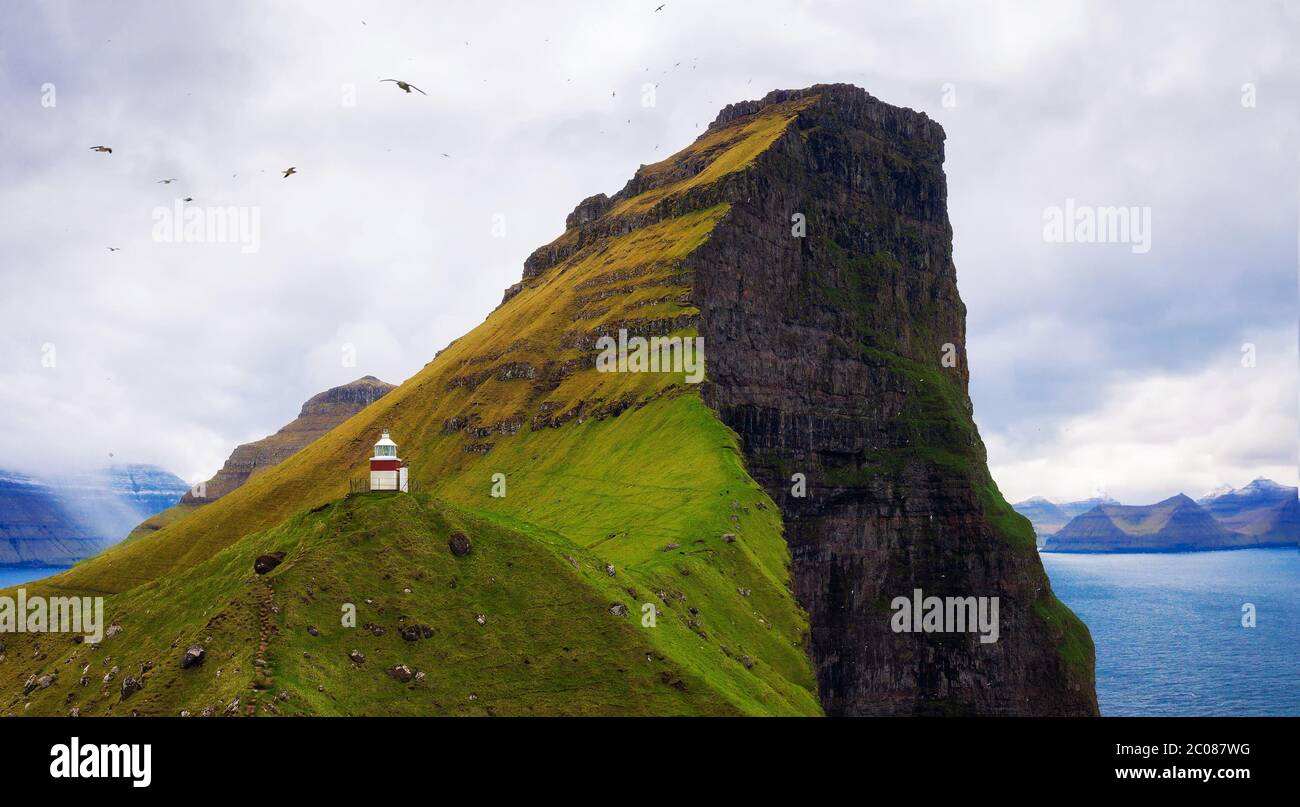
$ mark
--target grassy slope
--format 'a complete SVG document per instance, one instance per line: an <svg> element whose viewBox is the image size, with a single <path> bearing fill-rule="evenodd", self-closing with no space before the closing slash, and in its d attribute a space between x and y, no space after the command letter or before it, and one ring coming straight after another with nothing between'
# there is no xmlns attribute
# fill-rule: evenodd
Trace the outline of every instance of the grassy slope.
<svg viewBox="0 0 1300 807"><path fill-rule="evenodd" d="M808 626L788 587L787 554L777 510L744 471L734 439L678 374L598 374L590 351L572 347L575 336L692 314L679 261L700 244L727 209L719 205L602 240L525 284L523 290L403 385L298 453L233 492L50 580L27 586L29 593L109 593L108 618L127 630L95 652L156 664L147 687L128 703L142 711L194 710L249 690L262 582L248 582L252 558L265 546L303 543L304 555L269 576L287 591L274 597L280 630L270 641L271 685L293 691L284 709L325 713L474 711L459 700L464 681L483 691L499 685L495 711L734 712L817 713L815 684L802 643ZM339 607L339 597L304 594L312 579L335 578L330 590L385 601L418 571L437 580L447 561L445 520L473 523L485 542L509 546L520 587L505 589L508 572L428 591L410 615L444 632L410 648L389 629L375 661L401 660L426 670L434 695L393 700L385 677L356 690L355 672L339 652L349 641L368 653L360 628L346 634L322 633L320 667L303 663L301 620L325 618ZM361 475L380 427L391 428L416 479L434 498L374 504L373 520L357 540L328 512L372 506L353 500L313 515L304 511L342 498L349 477ZM30 712L62 713L68 692L81 704L67 656L92 650L16 635L0 671L0 698L22 713L21 683L32 672L60 671L58 684L32 694ZM710 160L737 171L781 132L790 112L783 111L724 140L697 143L670 160ZM213 659L196 675L181 674L176 663L186 641L213 636ZM513 634L469 630L457 621L474 597L495 611L488 621ZM639 606L661 590L671 606L654 629L640 628ZM631 670L633 646L672 669L654 668L651 696L641 667L610 679L607 667ZM550 638L589 649L580 669L556 663ZM548 662L514 684L521 646ZM591 702L576 694L548 699L540 693L565 691L575 680L592 682ZM523 612L549 599L567 604L539 623ZM507 474L506 497L489 496L494 473ZM607 610L615 599L630 606L625 626ZM107 710L114 694L81 705L88 712ZM539 415L562 423L557 429L528 426ZM579 561L579 569L553 562L559 553ZM485 553L466 566L505 562ZM617 576L591 571L613 562ZM209 676L218 667L242 672Z"/></svg>
<svg viewBox="0 0 1300 807"><path fill-rule="evenodd" d="M637 602L655 598L641 580L656 585L654 572L605 574L603 559L555 533L528 526L517 529L422 495L365 494L297 515L271 530L247 537L199 565L112 599L111 617L125 629L96 649L59 639L47 649L57 682L8 707L24 713L58 713L75 704L83 715L199 713L207 706L220 715L238 697L237 713L322 714L780 714L816 711L812 693L756 666L754 673L691 630L689 606L696 603L705 627L734 618L734 612L691 597L677 599L689 586L668 586L656 628L642 627ZM203 642L210 656L200 667L181 671L178 658L190 642ZM124 700L119 696L121 675L136 675L144 662L152 662L142 690ZM264 578L251 573L256 555L284 551L286 560ZM447 536L455 529L472 536L474 550L459 559L448 550ZM422 681L399 682L386 671L399 663L426 674ZM408 642L398 633L406 625L429 625L432 637ZM356 628L341 625L345 603L356 606ZM268 647L260 653L258 642L263 616L270 627ZM616 601L629 605L629 614L619 617L608 610ZM115 664L122 672L106 685L101 678ZM353 649L366 655L364 664L354 664L347 656ZM87 664L88 686L77 682ZM364 626L383 626L382 636Z"/></svg>

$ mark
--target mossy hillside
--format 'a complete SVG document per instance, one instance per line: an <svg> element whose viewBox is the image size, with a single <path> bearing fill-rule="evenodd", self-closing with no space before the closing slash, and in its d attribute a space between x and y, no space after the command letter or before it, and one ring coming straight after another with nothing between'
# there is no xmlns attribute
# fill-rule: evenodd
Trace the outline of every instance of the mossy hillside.
<svg viewBox="0 0 1300 807"><path fill-rule="evenodd" d="M135 527L126 537L123 541L131 541L154 533L202 506L200 503L181 502L151 516Z"/></svg>
<svg viewBox="0 0 1300 807"><path fill-rule="evenodd" d="M818 96L813 96L773 105L760 114L747 117L707 133L686 149L659 163L641 167L637 177L653 185L654 189L620 200L610 212L612 218L646 211L662 200L714 183L726 176L746 169L779 138L783 135L801 111L817 101ZM683 166L689 166L690 170L683 172ZM687 176L673 180L685 172Z"/></svg>
<svg viewBox="0 0 1300 807"><path fill-rule="evenodd" d="M668 402L577 425L577 440L554 430L533 432L507 444L491 457L491 466L506 477L506 497L493 499L490 477L470 486L448 484L434 488L441 496L522 527L527 523L549 525L596 557L636 581L641 603L658 601L651 592L671 593L668 604L674 613L695 608L698 634L689 640L723 653L709 659L722 664L724 646L736 659L745 654L789 684L809 690L813 687L802 643L808 625L801 611L789 607L788 556L781 534L779 510L743 469L733 433L715 428L717 422L697 394L684 394ZM648 467L643 458L654 453L672 453L671 461Z"/></svg>
<svg viewBox="0 0 1300 807"><path fill-rule="evenodd" d="M670 623L686 627L661 632L660 651L725 709L817 713L814 679L802 643L808 625L789 590L786 552L777 512L744 472L732 434L705 407L681 374L604 374L594 371L593 336L623 327L641 335L693 333L689 278L681 260L704 242L728 208L719 204L598 240L527 283L480 326L448 347L416 376L309 446L222 498L50 580L27 586L31 592L130 592L109 602L129 613L137 593L167 585L178 600L174 620L193 629L214 598L195 599L176 583L220 556L252 561L247 547L304 511L342 499L350 477L361 476L379 428L391 428L419 486L476 518L535 542L576 547L597 565L614 563L617 576L602 582L651 602L646 592L665 592ZM492 473L507 474L507 497L490 498ZM0 669L7 693L30 671Z"/></svg>
<svg viewBox="0 0 1300 807"><path fill-rule="evenodd" d="M76 706L83 715L200 713L269 714L799 714L817 710L810 692L788 684L760 665L751 670L715 648L705 654L680 591L673 587L654 628L642 626L639 608L626 589L640 583L627 573L606 574L600 559L556 533L522 532L443 503L429 495L358 495L292 518L271 530L248 537L189 570L111 598L106 610L124 630L95 648L51 638L40 666L59 673L54 685L5 704L14 713L57 713ZM251 573L253 558L269 552L285 552L285 560L264 578ZM205 664L183 671L178 662L186 647L197 642L208 652ZM446 539L454 530L475 536L469 556L455 557ZM125 674L140 677L145 687L123 700L119 683ZM403 683L388 672L399 664L425 675ZM431 636L408 642L401 629L427 625ZM342 625L343 605L356 606L355 627ZM270 627L266 649L259 647L263 618ZM88 662L90 683L82 687L77 679ZM101 678L114 665L121 671L107 684ZM627 615L610 613L614 602L627 605ZM348 657L354 650L366 657L359 665Z"/></svg>

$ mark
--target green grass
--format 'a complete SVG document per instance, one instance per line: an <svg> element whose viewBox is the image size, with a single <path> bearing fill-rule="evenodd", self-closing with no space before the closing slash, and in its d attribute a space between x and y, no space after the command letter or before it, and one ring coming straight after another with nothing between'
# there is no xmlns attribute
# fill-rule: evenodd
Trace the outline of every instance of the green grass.
<svg viewBox="0 0 1300 807"><path fill-rule="evenodd" d="M681 259L703 243L729 208L719 204L598 240L542 274L408 381L307 447L212 503L160 517L125 542L63 574L25 586L31 594L107 594L107 615L126 629L96 651L47 637L13 636L0 667L0 697L11 714L64 714L74 703L85 713L171 713L251 696L266 583L279 610L269 648L270 686L292 693L278 712L325 714L520 714L818 714L816 685L806 650L807 619L789 590L789 558L777 509L745 471L734 437L678 373L597 373L592 352L576 348L573 339L625 323L692 315ZM390 428L424 495L345 498L349 478L361 475L380 428ZM790 124L789 108L737 124L735 132L712 133L703 182L744 167ZM90 653L93 673L108 655L126 671L153 660L146 689L117 705L116 685L80 687L74 674ZM356 603L361 618L389 628L381 638L337 625L343 598ZM198 672L177 669L185 644L209 636L211 658ZM433 638L406 644L394 628L398 612L435 628ZM476 537L474 555L454 560L446 549L446 531L455 525ZM288 552L286 563L262 580L250 574L254 557L273 548ZM380 669L402 661L427 673L420 686L400 686ZM57 684L23 698L22 684L30 674L59 671ZM478 438L453 424L482 427L515 422L522 427ZM640 627L643 602L663 608L655 628ZM492 474L506 473L507 497L490 497ZM509 365L532 367L534 378L496 376ZM530 427L534 417L567 416L560 427ZM345 655L354 646L370 659L357 671ZM612 602L625 603L629 616L609 615ZM321 635L304 634L309 620Z"/></svg>
<svg viewBox="0 0 1300 807"><path fill-rule="evenodd" d="M11 713L58 714L76 705L83 715L200 713L206 706L221 714L238 697L239 713L339 715L815 714L818 710L808 671L790 648L770 648L781 628L759 622L753 599L728 591L728 566L749 566L743 543L728 545L737 558L698 563L682 559L604 572L606 558L553 532L450 505L432 496L377 493L349 497L244 539L181 573L109 598L105 613L124 630L95 648L60 637L40 640L42 670L58 672L55 684L4 704ZM136 675L144 662L152 662L143 689L124 701L119 697L121 675ZM202 643L209 654L203 666L180 670L180 655L193 642ZM257 555L284 551L286 560L264 578L252 574ZM448 537L454 530L470 535L474 550L463 558L449 552ZM426 674L422 681L399 682L386 671L399 663ZM431 637L408 642L399 633L407 625L429 625ZM662 608L654 627L642 626L641 603L649 601ZM258 645L261 616L273 627L264 653ZM675 580L674 562L691 564L692 578ZM342 624L345 605L355 606L355 626ZM107 685L100 678L115 664L122 672ZM347 656L353 649L366 655L365 664L355 665ZM88 662L90 684L79 685L80 669ZM627 616L609 613L613 602L628 606ZM753 656L752 670L740 663L741 655ZM701 639L692 619L712 636ZM669 595L666 605L654 595L657 589ZM372 624L385 629L379 636L364 626Z"/></svg>

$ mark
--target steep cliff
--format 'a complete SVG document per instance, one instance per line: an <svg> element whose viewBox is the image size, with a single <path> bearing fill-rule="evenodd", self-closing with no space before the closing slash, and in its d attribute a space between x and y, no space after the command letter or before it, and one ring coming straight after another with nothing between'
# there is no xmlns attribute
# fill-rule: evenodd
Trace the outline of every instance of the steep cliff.
<svg viewBox="0 0 1300 807"><path fill-rule="evenodd" d="M886 105L854 86L835 85L772 93L762 100L728 106L695 145L664 163L641 168L619 195L586 199L570 217L565 235L529 258L524 281L611 233L722 204L730 206L707 240L681 262L698 313L689 320L705 340L709 368L704 399L740 437L749 471L781 507L793 560L794 588L812 623L811 649L823 705L831 714L1096 714L1092 644L1085 626L1052 595L1028 522L1009 508L989 476L968 393L963 305L957 292L942 162L944 130L922 114ZM889 602L918 588L935 596L999 596L1004 637L992 646L973 637L892 632ZM796 474L803 474L807 495L795 496Z"/></svg>

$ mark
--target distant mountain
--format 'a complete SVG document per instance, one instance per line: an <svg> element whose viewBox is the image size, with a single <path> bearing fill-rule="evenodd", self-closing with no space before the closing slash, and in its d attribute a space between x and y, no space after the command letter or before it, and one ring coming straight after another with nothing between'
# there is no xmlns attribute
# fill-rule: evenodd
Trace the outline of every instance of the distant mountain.
<svg viewBox="0 0 1300 807"><path fill-rule="evenodd" d="M392 390L394 386L369 375L315 395L304 404L297 418L272 435L257 441L237 446L223 466L212 479L186 493L182 501L187 504L200 504L216 500L242 485L251 477L278 464Z"/></svg>
<svg viewBox="0 0 1300 807"><path fill-rule="evenodd" d="M1097 497L1068 503L1056 503L1041 497L1034 497L1012 505L1013 509L1025 516L1029 519L1041 543L1042 539L1058 531L1072 519L1096 506L1104 504L1118 504L1118 502L1107 497Z"/></svg>
<svg viewBox="0 0 1300 807"><path fill-rule="evenodd" d="M1205 504L1209 501L1220 496L1233 492L1234 490L1233 486L1228 484L1224 484L1215 488L1205 495L1197 499L1197 503Z"/></svg>
<svg viewBox="0 0 1300 807"><path fill-rule="evenodd" d="M1258 478L1245 487L1238 490L1228 487L1214 491L1198 500L1225 528L1254 538L1262 545L1294 545L1300 542L1300 490L1294 487L1285 486L1264 478Z"/></svg>
<svg viewBox="0 0 1300 807"><path fill-rule="evenodd" d="M178 477L156 466L144 465L112 466L100 471L39 478L11 471L0 471L0 566L65 566L92 556L126 536L137 523L175 504L189 486Z"/></svg>
<svg viewBox="0 0 1300 807"><path fill-rule="evenodd" d="M1115 504L1099 505L1073 519L1063 528L1047 539L1044 550L1060 552L1140 552L1185 551L1240 548L1268 545L1256 537L1227 529L1204 507L1185 495L1180 494L1152 505L1134 506Z"/></svg>
<svg viewBox="0 0 1300 807"><path fill-rule="evenodd" d="M245 484L249 479L277 465L385 395L395 386L368 375L347 384L332 388L314 396L304 403L298 416L274 434L256 441L237 446L217 474L206 482L188 489L178 503L135 523L127 538L131 539L154 533L200 506L213 502Z"/></svg>

